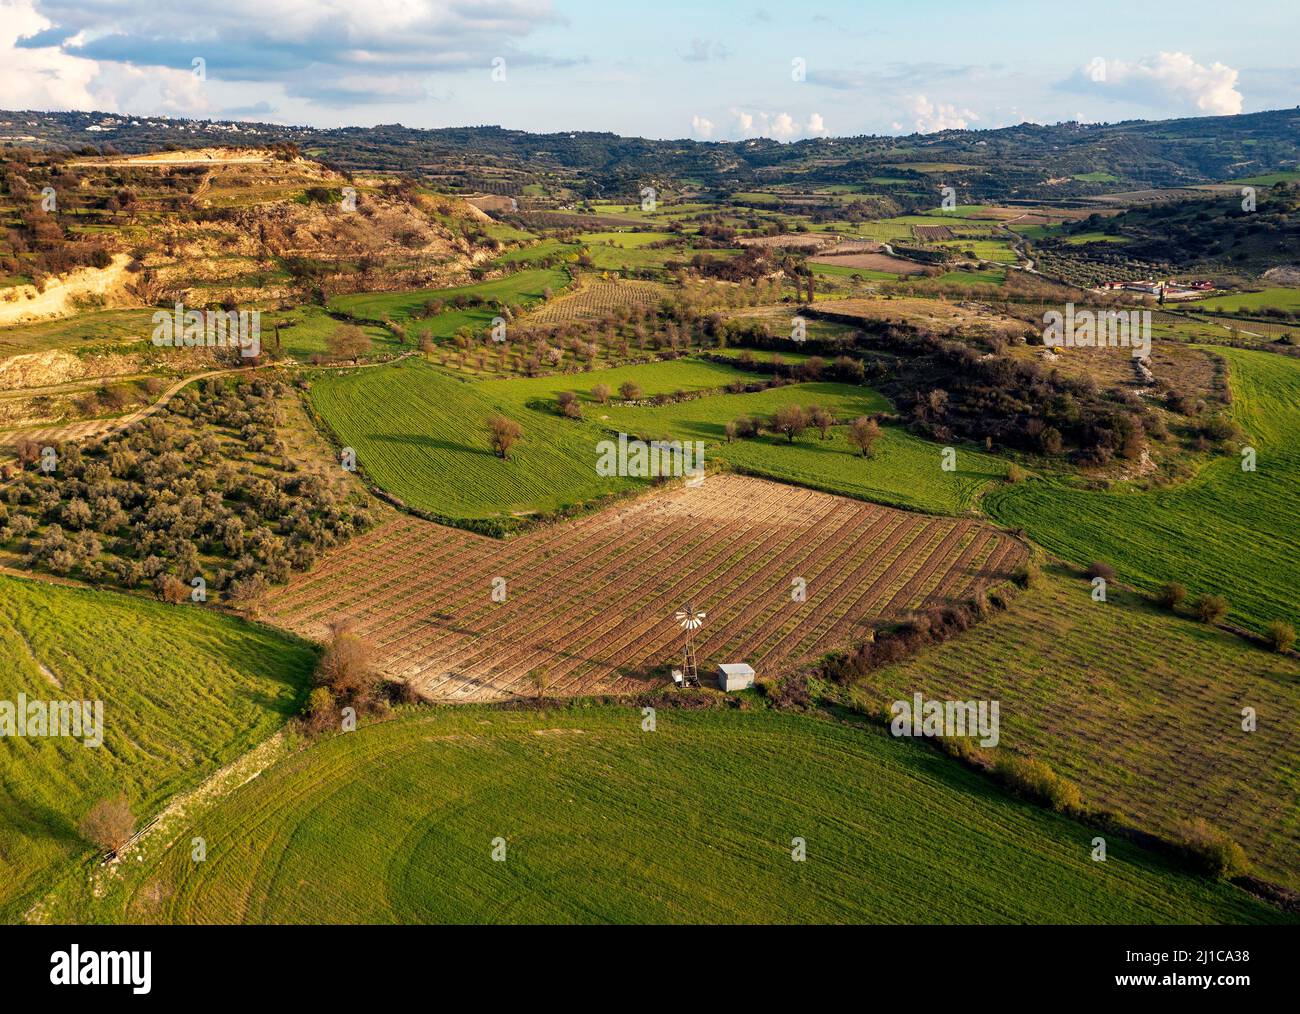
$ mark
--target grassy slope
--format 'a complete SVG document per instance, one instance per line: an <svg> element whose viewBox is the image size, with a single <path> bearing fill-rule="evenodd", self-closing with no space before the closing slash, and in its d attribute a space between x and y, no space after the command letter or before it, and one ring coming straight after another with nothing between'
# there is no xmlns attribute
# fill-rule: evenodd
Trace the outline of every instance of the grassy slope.
<svg viewBox="0 0 1300 1014"><path fill-rule="evenodd" d="M270 734L296 709L316 659L311 647L195 607L177 607L112 593L82 591L0 576L0 700L15 701L20 692L35 700L104 700L105 743L94 750L77 741L52 738L0 739L0 922L16 917L31 894L58 865L90 851L75 831L77 822L96 800L124 789L138 818L156 811L165 798L188 787ZM32 654L63 683L54 686L32 660Z"/></svg>
<svg viewBox="0 0 1300 1014"><path fill-rule="evenodd" d="M448 311L434 318L422 319L413 316L430 299L450 300L458 295L472 295L491 301L502 300L530 305L542 299L545 288L557 292L570 282L567 272L559 269L537 269L525 270L503 278L477 284L453 288L352 294L336 296L330 299L328 308L360 319L392 321L419 331L430 330L436 338L449 336L463 326L485 327L497 313L491 306L469 308L462 311Z"/></svg>
<svg viewBox="0 0 1300 1014"><path fill-rule="evenodd" d="M1300 362L1267 353L1220 348L1229 363L1235 417L1258 452L1257 472L1243 472L1235 454L1209 464L1190 482L1151 493L1118 486L1110 491L1086 491L1059 480L1030 482L997 491L984 500L987 511L1000 521L1025 528L1031 537L1059 555L1083 564L1098 559L1113 563L1122 579L1152 591L1163 581L1179 580L1194 594L1204 592L1226 595L1232 606L1232 619L1258 630L1275 618L1300 626L1296 576L1300 571L1300 540L1296 539L1295 505L1300 496L1300 451L1294 440L1300 429Z"/></svg>
<svg viewBox="0 0 1300 1014"><path fill-rule="evenodd" d="M274 350L274 323L281 320L292 322L294 326L281 329L282 354L306 363L314 353L327 353L329 336L341 325L339 321L329 316L322 307L306 304L285 312L264 313L262 320L262 339L264 347ZM362 325L362 329L372 340L371 356L394 355L404 349L385 328L371 325Z"/></svg>
<svg viewBox="0 0 1300 1014"><path fill-rule="evenodd" d="M889 426L870 460L851 450L840 427L827 442L808 432L792 447L781 437L722 444L724 422L748 414L768 416L781 404L822 404L843 419L888 408L886 401L871 389L831 383L799 384L752 394L720 394L658 407L599 406L590 398L591 387L604 382L614 390L626 379L638 382L644 395L717 388L734 379L752 380L754 376L710 361L680 360L558 376L465 384L422 362L411 361L394 367L317 376L313 383L312 402L341 442L358 450L360 466L379 484L410 505L449 518L482 518L511 513L550 512L634 487L636 479L604 479L595 474L596 444L620 429L635 436L706 440L706 453L760 474L889 504L942 513L967 511L980 491L1006 471L996 458L961 449L956 473L940 470L940 447ZM490 451L485 420L498 412L518 420L525 434L509 462L499 461ZM556 391L578 391L584 410L583 422L560 419L552 407Z"/></svg>
<svg viewBox="0 0 1300 1014"><path fill-rule="evenodd" d="M13 355L48 351L54 349L70 350L76 346L104 343L117 343L149 340L153 332L152 309L137 310L110 310L79 314L71 317L35 323L0 328L0 359Z"/></svg>
<svg viewBox="0 0 1300 1014"><path fill-rule="evenodd" d="M872 673L865 684L876 701L908 700L915 691L936 699L997 699L1001 701L1002 745L1036 755L1079 785L1090 802L1121 813L1140 827L1172 837L1181 821L1198 815L1233 835L1269 878L1300 888L1300 747L1291 731L1300 705L1300 662L1252 646L1239 638L1157 609L1134 593L1111 588L1107 603L1092 603L1089 584L1081 575L1052 571L1041 586L1019 597L1012 610L913 660ZM1250 734L1240 730L1241 707L1256 708L1259 728Z"/></svg>
<svg viewBox="0 0 1300 1014"><path fill-rule="evenodd" d="M1104 865L1089 860L1090 830L1009 797L935 752L879 734L804 717L760 712L660 712L656 733L642 733L636 709L592 708L546 714L466 708L414 715L325 741L278 764L200 818L154 866L141 871L130 917L152 921L343 922L852 922L1188 922L1281 921L1281 916L1231 887L1191 877L1118 840ZM189 860L191 834L205 836L210 852L202 865ZM793 863L789 850L794 837L806 839L808 861ZM505 862L491 861L492 841L500 836L508 844Z"/></svg>
<svg viewBox="0 0 1300 1014"><path fill-rule="evenodd" d="M397 366L315 377L311 394L313 404L342 443L358 451L358 464L373 480L411 506L439 515L457 518L482 518L520 512L548 512L632 487L636 480L599 477L595 470L595 441L601 438L589 427L564 420L552 412L536 412L518 407L504 408L505 414L521 422L525 433L506 462L493 455L488 438L487 418L504 410L490 395L419 360L409 360Z"/></svg>
<svg viewBox="0 0 1300 1014"><path fill-rule="evenodd" d="M1256 292L1241 293L1212 297L1197 302L1194 306L1218 309L1227 309L1231 312L1249 312L1265 307L1274 307L1292 311L1300 310L1300 289L1275 287Z"/></svg>
<svg viewBox="0 0 1300 1014"><path fill-rule="evenodd" d="M779 405L823 406L841 420L889 409L887 400L868 388L832 383L796 384L757 393L704 398L660 407L608 408L609 425L643 437L668 437L706 441L706 453L757 474L902 507L940 513L960 513L968 509L983 488L1005 475L1006 464L991 456L964 449L958 452L956 472L945 472L940 468L941 448L893 426L885 427L871 458L864 458L848 444L844 426L834 427L831 438L823 442L815 431L809 430L791 445L785 437L768 436L725 443L724 424L744 415L770 417Z"/></svg>

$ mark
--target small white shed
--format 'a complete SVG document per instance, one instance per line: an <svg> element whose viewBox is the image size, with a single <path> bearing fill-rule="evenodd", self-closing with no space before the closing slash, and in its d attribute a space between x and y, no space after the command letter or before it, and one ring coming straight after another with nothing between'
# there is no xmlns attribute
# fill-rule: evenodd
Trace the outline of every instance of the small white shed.
<svg viewBox="0 0 1300 1014"><path fill-rule="evenodd" d="M753 687L756 673L752 667L744 663L718 664L718 687L724 691L730 691L744 689Z"/></svg>

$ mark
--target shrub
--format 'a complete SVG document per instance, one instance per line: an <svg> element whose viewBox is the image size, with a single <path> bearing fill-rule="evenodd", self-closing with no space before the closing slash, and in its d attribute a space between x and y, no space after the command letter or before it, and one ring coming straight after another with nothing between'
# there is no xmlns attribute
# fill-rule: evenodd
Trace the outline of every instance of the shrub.
<svg viewBox="0 0 1300 1014"><path fill-rule="evenodd" d="M1161 586L1157 594L1157 602L1166 609L1174 610L1186 599L1187 591L1183 585L1177 582L1168 582Z"/></svg>
<svg viewBox="0 0 1300 1014"><path fill-rule="evenodd" d="M370 648L353 630L349 623L334 623L331 628L331 635L317 670L316 683L329 689L336 699L363 702L370 700L378 682L378 676L372 668Z"/></svg>
<svg viewBox="0 0 1300 1014"><path fill-rule="evenodd" d="M1029 560L1016 569L1013 575L1013 579L1021 588L1028 589L1035 587L1041 580L1041 571L1036 561Z"/></svg>
<svg viewBox="0 0 1300 1014"><path fill-rule="evenodd" d="M619 387L620 396L626 401L633 401L639 399L642 393L640 387L631 381L626 381Z"/></svg>
<svg viewBox="0 0 1300 1014"><path fill-rule="evenodd" d="M124 792L114 797L103 799L96 803L83 818L79 825L79 833L88 841L107 851L116 851L134 835L135 820Z"/></svg>
<svg viewBox="0 0 1300 1014"><path fill-rule="evenodd" d="M1013 463L1008 466L1005 477L1007 482L1011 484L1022 482L1027 476L1025 470L1016 464Z"/></svg>
<svg viewBox="0 0 1300 1014"><path fill-rule="evenodd" d="M1295 644L1295 631L1291 625L1282 621L1272 621L1267 628L1266 639L1273 651L1284 653L1290 650Z"/></svg>
<svg viewBox="0 0 1300 1014"><path fill-rule="evenodd" d="M173 574L159 574L154 580L154 591L162 601L172 604L178 604L185 601L189 596L190 588L181 580Z"/></svg>
<svg viewBox="0 0 1300 1014"><path fill-rule="evenodd" d="M1114 568L1102 561L1094 561L1088 566L1086 574L1089 579L1094 579L1100 577L1109 582L1114 579L1115 575Z"/></svg>
<svg viewBox="0 0 1300 1014"><path fill-rule="evenodd" d="M994 767L995 773L999 779L1016 793L1048 806L1056 812L1075 813L1082 811L1082 798L1079 788L1073 783L1057 775L1047 764L1034 759L1006 755L999 758Z"/></svg>
<svg viewBox="0 0 1300 1014"><path fill-rule="evenodd" d="M819 406L811 406L808 411L808 417L810 424L819 431L821 440L827 439L831 428L835 422L833 414L829 411Z"/></svg>
<svg viewBox="0 0 1300 1014"><path fill-rule="evenodd" d="M1187 857L1201 870L1210 876L1230 878L1249 872L1250 863L1243 849L1235 840L1202 819L1197 818L1182 825L1178 844Z"/></svg>
<svg viewBox="0 0 1300 1014"><path fill-rule="evenodd" d="M1209 624L1218 624L1225 619L1229 611L1229 604L1226 598L1217 595L1203 594L1192 601L1191 606L1194 613L1200 621Z"/></svg>

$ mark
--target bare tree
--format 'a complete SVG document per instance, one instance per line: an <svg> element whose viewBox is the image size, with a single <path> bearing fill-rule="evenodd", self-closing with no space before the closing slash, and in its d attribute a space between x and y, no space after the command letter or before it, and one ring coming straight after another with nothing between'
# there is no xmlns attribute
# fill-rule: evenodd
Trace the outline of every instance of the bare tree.
<svg viewBox="0 0 1300 1014"><path fill-rule="evenodd" d="M791 444L807 428L807 420L803 409L795 404L778 408L773 419L773 430L785 434Z"/></svg>
<svg viewBox="0 0 1300 1014"><path fill-rule="evenodd" d="M329 337L327 344L331 358L338 360L355 360L370 351L372 343L370 338L360 327L350 324L341 324Z"/></svg>
<svg viewBox="0 0 1300 1014"><path fill-rule="evenodd" d="M864 417L857 417L851 424L848 436L849 442L860 450L861 454L865 457L870 456L875 443L881 435L880 427L875 420Z"/></svg>
<svg viewBox="0 0 1300 1014"><path fill-rule="evenodd" d="M316 673L316 682L330 689L336 698L361 701L369 698L377 685L378 677L373 668L369 645L356 633L351 621L337 621L330 626L330 637Z"/></svg>
<svg viewBox="0 0 1300 1014"><path fill-rule="evenodd" d="M819 406L812 406L808 411L808 417L811 425L818 429L822 440L827 440L829 432L835 421L833 414L828 410Z"/></svg>
<svg viewBox="0 0 1300 1014"><path fill-rule="evenodd" d="M83 838L107 851L115 851L124 845L135 832L135 821L125 793L121 792L117 796L103 799L94 804L79 824L79 831Z"/></svg>
<svg viewBox="0 0 1300 1014"><path fill-rule="evenodd" d="M515 443L522 437L523 431L521 425L513 420L500 415L491 417L488 421L491 443L494 453L504 460L509 460L510 450Z"/></svg>

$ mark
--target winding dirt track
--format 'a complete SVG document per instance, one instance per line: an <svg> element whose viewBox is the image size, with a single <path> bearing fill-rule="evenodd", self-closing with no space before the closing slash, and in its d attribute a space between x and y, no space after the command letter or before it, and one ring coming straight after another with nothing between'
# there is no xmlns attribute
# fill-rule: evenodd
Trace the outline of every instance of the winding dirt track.
<svg viewBox="0 0 1300 1014"><path fill-rule="evenodd" d="M920 515L756 479L726 474L712 477L699 487L675 489L506 541L492 540L402 515L327 555L313 571L270 593L263 618L311 638L324 638L331 621L353 619L387 675L408 680L432 699L454 701L492 700L533 691L532 673L544 668L548 694L565 695L634 691L663 682L671 664L680 664L682 636L673 614L688 599L709 615L696 640L702 675L719 662L748 661L762 674L863 639L879 621L898 619L916 608L968 597L974 589L1006 579L1026 554L1020 542L982 522ZM493 601L493 578L505 578L506 601ZM806 601L793 598L794 578L806 581Z"/></svg>

